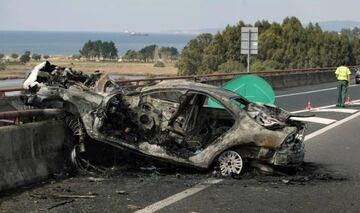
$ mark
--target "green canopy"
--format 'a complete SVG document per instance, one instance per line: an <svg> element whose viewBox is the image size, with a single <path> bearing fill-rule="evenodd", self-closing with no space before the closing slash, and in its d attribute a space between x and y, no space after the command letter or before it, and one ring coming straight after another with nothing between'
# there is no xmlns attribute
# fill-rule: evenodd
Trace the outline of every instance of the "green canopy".
<svg viewBox="0 0 360 213"><path fill-rule="evenodd" d="M224 86L225 89L232 91L246 98L251 101L256 102L260 102L265 103L274 104L275 100L275 94L270 84L262 78L256 75L242 75L235 78L226 83ZM210 99L208 101L208 106L214 108L223 108L221 104L219 104L216 100Z"/></svg>

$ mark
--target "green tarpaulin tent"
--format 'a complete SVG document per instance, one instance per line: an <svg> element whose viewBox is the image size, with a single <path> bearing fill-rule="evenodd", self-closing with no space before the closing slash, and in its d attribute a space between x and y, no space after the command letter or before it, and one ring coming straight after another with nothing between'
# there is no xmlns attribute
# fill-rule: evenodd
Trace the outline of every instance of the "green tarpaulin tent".
<svg viewBox="0 0 360 213"><path fill-rule="evenodd" d="M256 75L242 75L231 80L224 85L224 89L230 90L244 97L253 102L258 102L274 104L275 100L275 95L273 90L270 84L262 78ZM212 99L208 99L208 106L214 108L223 108L218 102Z"/></svg>

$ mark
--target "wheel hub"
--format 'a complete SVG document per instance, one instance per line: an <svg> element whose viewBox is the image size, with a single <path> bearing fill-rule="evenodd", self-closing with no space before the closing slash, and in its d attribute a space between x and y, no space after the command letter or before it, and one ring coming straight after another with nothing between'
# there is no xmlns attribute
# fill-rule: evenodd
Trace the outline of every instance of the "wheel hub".
<svg viewBox="0 0 360 213"><path fill-rule="evenodd" d="M224 176L229 176L232 174L240 174L241 171L243 166L243 162L241 157L237 152L230 150L228 150L221 154L219 158L219 165L221 173Z"/></svg>

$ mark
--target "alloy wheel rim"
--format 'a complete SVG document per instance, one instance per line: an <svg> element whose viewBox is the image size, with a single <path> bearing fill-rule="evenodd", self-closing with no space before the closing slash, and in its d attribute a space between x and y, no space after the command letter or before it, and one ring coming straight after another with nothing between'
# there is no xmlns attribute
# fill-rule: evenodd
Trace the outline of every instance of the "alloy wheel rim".
<svg viewBox="0 0 360 213"><path fill-rule="evenodd" d="M230 150L228 150L221 154L219 158L219 163L220 171L223 176L229 176L232 174L240 174L243 166L243 161L241 157L237 152Z"/></svg>

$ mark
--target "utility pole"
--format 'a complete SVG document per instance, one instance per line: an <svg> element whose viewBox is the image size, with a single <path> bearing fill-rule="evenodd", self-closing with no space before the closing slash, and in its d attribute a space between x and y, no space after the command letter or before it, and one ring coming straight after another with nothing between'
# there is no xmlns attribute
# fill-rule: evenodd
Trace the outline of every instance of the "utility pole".
<svg viewBox="0 0 360 213"><path fill-rule="evenodd" d="M251 45L251 31L249 28L248 33L248 42L249 40L248 45L249 43L248 47L247 62L247 72L250 72L250 61Z"/></svg>

